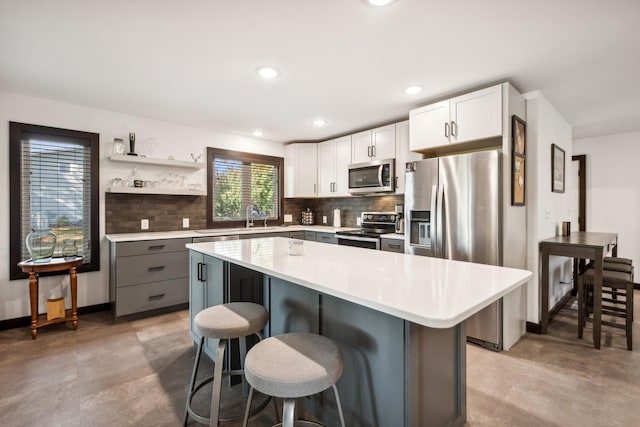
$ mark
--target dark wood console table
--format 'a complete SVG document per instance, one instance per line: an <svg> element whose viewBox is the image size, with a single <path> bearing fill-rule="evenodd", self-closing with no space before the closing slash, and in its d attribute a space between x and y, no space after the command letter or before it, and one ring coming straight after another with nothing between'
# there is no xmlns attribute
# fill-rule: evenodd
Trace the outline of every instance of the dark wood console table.
<svg viewBox="0 0 640 427"><path fill-rule="evenodd" d="M37 339L37 328L51 324L71 321L74 330L78 328L77 305L77 277L76 268L82 265L83 257L74 257L72 258L53 258L47 262L24 261L17 264L24 272L29 273L29 284L31 315L31 331L32 339ZM69 270L70 280L70 286L72 307L70 312L66 309L64 317L48 320L38 320L38 310L39 290L38 275L42 273Z"/></svg>
<svg viewBox="0 0 640 427"><path fill-rule="evenodd" d="M558 236L540 241L541 265L540 294L541 298L541 333L546 334L549 321L549 257L553 255L593 260L594 270L595 270L594 279L593 328L593 339L595 348L600 349L601 327L601 300L603 265L603 257L611 251L612 256L617 256L617 233L577 232L573 232L568 236Z"/></svg>

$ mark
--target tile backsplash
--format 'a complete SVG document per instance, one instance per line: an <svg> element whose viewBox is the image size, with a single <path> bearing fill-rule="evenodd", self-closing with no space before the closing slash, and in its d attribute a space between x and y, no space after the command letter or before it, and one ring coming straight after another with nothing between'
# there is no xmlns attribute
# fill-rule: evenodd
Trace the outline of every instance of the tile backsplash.
<svg viewBox="0 0 640 427"><path fill-rule="evenodd" d="M332 225L333 221L333 210L337 208L341 209L341 225L344 227L357 227L356 218L364 211L386 211L393 212L396 205L404 203L404 195L383 195L379 196L365 196L334 198L287 199L284 200L284 207L283 212L286 214L291 214L293 218L293 224L301 224L301 212L309 208L314 214L315 225L323 225L323 216L327 216L327 225Z"/></svg>
<svg viewBox="0 0 640 427"><path fill-rule="evenodd" d="M105 202L106 234L143 232L140 228L140 219L149 219L149 229L143 231L175 231L182 230L182 219L188 217L190 222L189 230L207 229L206 212L207 196L142 195L128 194L106 193ZM293 224L301 224L301 212L309 208L314 214L315 224L322 225L323 216L327 216L327 225L333 225L333 211L336 207L341 209L341 225L347 227L355 227L357 218L362 211L394 211L396 205L403 204L404 199L403 195L385 195L381 196L368 196L333 198L283 199L283 214L292 214Z"/></svg>

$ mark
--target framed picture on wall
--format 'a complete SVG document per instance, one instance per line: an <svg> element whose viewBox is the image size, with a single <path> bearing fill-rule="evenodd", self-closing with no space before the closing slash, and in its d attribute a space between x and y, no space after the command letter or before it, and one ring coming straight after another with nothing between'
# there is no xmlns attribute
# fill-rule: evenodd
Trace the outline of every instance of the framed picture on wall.
<svg viewBox="0 0 640 427"><path fill-rule="evenodd" d="M555 144L552 144L551 158L552 182L552 192L561 193L565 193L565 151Z"/></svg>
<svg viewBox="0 0 640 427"><path fill-rule="evenodd" d="M526 122L513 114L512 119L512 169L511 202L512 206L525 206L525 171L526 149Z"/></svg>

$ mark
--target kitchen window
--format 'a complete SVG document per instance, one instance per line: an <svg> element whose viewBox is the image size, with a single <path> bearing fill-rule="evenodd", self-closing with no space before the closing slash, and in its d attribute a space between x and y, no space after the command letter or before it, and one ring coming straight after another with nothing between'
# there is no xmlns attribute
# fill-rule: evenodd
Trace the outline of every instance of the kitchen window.
<svg viewBox="0 0 640 427"><path fill-rule="evenodd" d="M283 158L211 148L207 148L208 201L207 205L208 221L208 227L244 226L247 218L247 214L251 215L254 221L265 220L271 220L281 224L282 187L283 167L284 162Z"/></svg>
<svg viewBox="0 0 640 427"><path fill-rule="evenodd" d="M56 245L53 257L61 256L64 245L75 246L76 253L85 259L78 272L99 270L99 240L98 235L99 203L98 199L99 161L99 134L93 133L48 127L22 123L10 122L10 280L29 277L16 266L18 262L29 259L29 254L25 241L28 234L37 229L46 229L56 234Z"/></svg>

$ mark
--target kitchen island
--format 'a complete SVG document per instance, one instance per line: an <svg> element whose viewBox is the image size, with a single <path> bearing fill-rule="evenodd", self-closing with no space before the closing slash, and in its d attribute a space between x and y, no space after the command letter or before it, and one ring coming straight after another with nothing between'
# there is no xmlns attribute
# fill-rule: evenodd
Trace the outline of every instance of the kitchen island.
<svg viewBox="0 0 640 427"><path fill-rule="evenodd" d="M191 265L191 286L190 309L193 315L203 307L236 299L228 278L231 265L261 274L260 292L271 317L264 334L269 336L287 332L314 332L328 336L339 344L344 354L345 370L338 384L348 426L418 426L463 425L466 421L466 339L463 320L522 285L532 276L528 271L342 246L305 242L302 256L288 256L289 239L278 237L189 244ZM335 425L335 407L329 394L313 401L324 424ZM199 287L207 288L201 295Z"/></svg>

